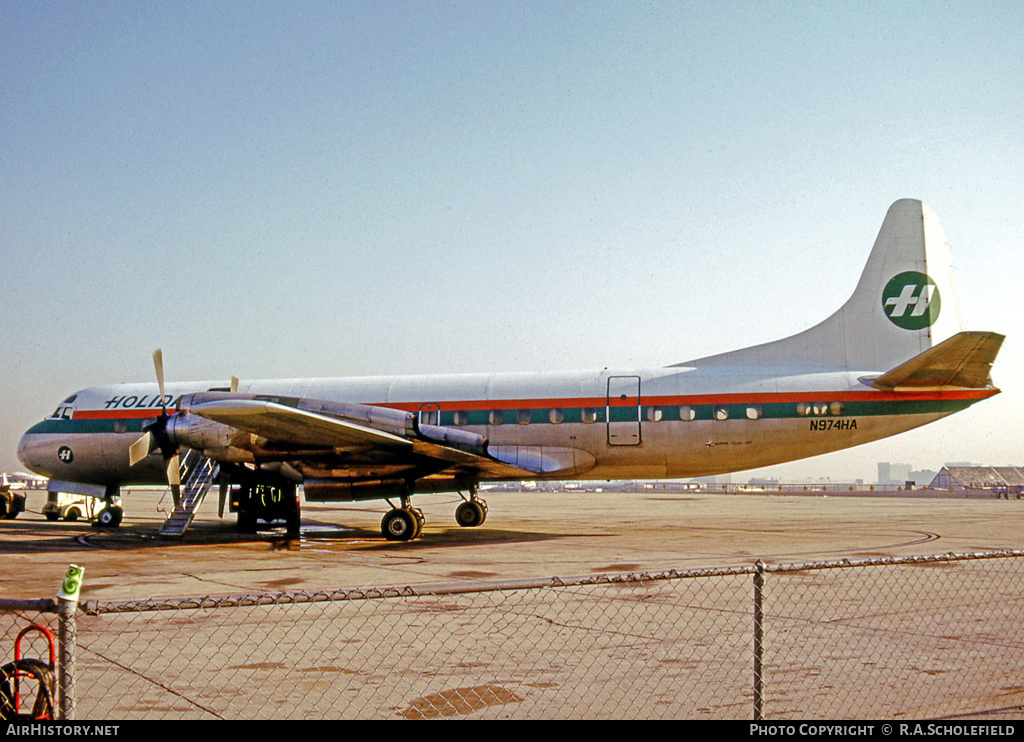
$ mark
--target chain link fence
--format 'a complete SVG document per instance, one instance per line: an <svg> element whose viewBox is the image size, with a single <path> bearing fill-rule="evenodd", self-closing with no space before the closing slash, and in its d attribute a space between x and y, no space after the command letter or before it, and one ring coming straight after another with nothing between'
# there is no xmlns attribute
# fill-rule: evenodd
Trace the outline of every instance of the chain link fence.
<svg viewBox="0 0 1024 742"><path fill-rule="evenodd" d="M933 718L982 713L1024 717L1024 552L1009 552L745 567L583 578L140 602L89 602L79 606L72 717L90 720L248 718L595 718L830 719ZM47 611L15 609L0 602L0 637L7 647L29 622L57 623Z"/></svg>

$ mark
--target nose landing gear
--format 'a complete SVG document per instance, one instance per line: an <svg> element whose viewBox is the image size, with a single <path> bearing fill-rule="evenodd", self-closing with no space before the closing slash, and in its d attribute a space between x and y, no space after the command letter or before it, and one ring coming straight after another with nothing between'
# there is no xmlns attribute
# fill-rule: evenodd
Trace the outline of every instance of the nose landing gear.
<svg viewBox="0 0 1024 742"><path fill-rule="evenodd" d="M119 493L119 488L115 487L109 487L104 499L104 505L97 515L93 525L97 527L106 528L116 528L121 524L123 517L123 510Z"/></svg>

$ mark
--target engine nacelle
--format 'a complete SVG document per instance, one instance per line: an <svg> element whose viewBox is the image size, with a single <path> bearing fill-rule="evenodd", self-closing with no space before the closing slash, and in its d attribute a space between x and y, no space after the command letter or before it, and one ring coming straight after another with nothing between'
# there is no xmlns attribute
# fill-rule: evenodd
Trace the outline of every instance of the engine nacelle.
<svg viewBox="0 0 1024 742"><path fill-rule="evenodd" d="M248 449L249 434L230 426L215 422L187 412L179 412L168 419L166 428L168 437L172 444L207 452L222 452L230 448ZM222 455L214 458L223 459Z"/></svg>

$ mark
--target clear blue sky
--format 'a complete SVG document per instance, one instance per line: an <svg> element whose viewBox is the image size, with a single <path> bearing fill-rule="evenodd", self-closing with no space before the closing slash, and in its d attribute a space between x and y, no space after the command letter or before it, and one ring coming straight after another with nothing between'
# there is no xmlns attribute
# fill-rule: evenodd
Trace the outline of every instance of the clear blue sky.
<svg viewBox="0 0 1024 742"><path fill-rule="evenodd" d="M771 470L780 476L874 477L877 460L934 468L949 460L1024 464L1021 279L1024 275L1024 6L1014 2L672 2L498 2L80 3L0 1L0 470L15 471L17 437L71 392L91 384L152 379L151 350L163 347L168 379L573 369L666 364L788 335L825 318L852 291L889 203L901 197L921 198L939 214L950 242L969 327L1008 335L994 375L1004 394L938 424L860 449Z"/></svg>

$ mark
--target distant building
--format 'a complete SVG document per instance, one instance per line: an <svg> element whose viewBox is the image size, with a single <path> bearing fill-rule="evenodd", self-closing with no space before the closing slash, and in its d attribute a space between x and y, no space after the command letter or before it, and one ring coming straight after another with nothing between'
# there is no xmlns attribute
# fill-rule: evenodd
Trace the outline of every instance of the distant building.
<svg viewBox="0 0 1024 742"><path fill-rule="evenodd" d="M730 472L726 474L713 475L702 477L696 477L692 480L704 485L712 485L716 484L720 485L732 483L732 476Z"/></svg>
<svg viewBox="0 0 1024 742"><path fill-rule="evenodd" d="M990 467L986 466L961 466L947 465L936 475L929 487L957 490L976 489L988 489L1003 493L1024 491L1024 468L1011 466Z"/></svg>
<svg viewBox="0 0 1024 742"><path fill-rule="evenodd" d="M883 484L902 484L911 479L911 465L906 463L878 462L878 483Z"/></svg>

